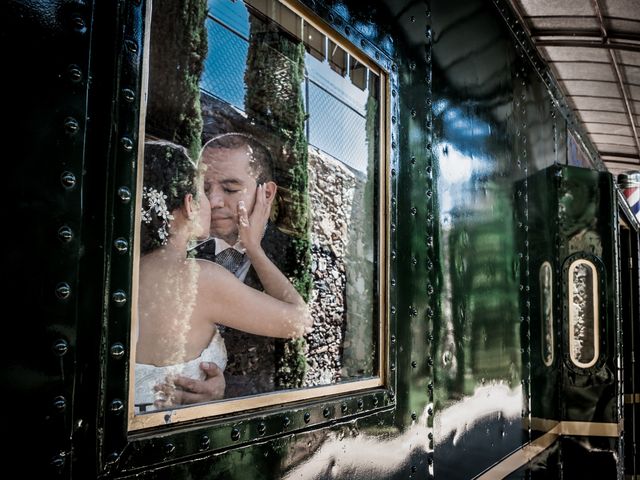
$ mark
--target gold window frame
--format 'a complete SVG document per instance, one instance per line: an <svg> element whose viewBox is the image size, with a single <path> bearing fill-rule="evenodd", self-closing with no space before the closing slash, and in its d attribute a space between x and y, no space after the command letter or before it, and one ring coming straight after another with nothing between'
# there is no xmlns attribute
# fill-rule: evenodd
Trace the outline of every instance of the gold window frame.
<svg viewBox="0 0 640 480"><path fill-rule="evenodd" d="M326 399L344 394L388 387L390 383L389 358L389 341L390 331L388 307L389 286L390 196L390 124L389 119L390 103L390 73L372 60L360 49L333 29L308 8L294 1L278 0L280 4L298 15L302 22L300 31L304 31L304 23L310 25L347 52L347 54L368 68L375 76L368 77L377 79L380 95L379 133L378 186L378 296L378 376L361 380L346 381L331 385L303 388L222 400L204 404L188 405L136 415L134 410L135 378L136 336L132 335L130 350L128 406L127 417L127 431L133 433L145 429L231 414L239 414L249 410L280 406L296 402ZM148 95L150 30L152 9L148 7L145 19L145 31L140 112L140 123L138 147L138 159L137 192L142 193L146 112L146 100ZM142 199L139 193L135 199L135 211L132 288L131 315L131 333L136 332L138 327L138 294L140 247L139 242Z"/></svg>

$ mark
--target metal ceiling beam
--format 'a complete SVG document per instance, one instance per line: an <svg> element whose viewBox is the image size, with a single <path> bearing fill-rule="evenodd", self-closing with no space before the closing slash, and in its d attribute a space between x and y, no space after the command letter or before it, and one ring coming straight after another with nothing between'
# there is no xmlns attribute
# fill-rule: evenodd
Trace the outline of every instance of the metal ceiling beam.
<svg viewBox="0 0 640 480"><path fill-rule="evenodd" d="M550 40L534 39L535 46L545 47L549 46L570 47L600 48L631 51L640 52L640 44L630 43L619 43L603 44L601 40L573 40L568 37L565 39L556 39Z"/></svg>
<svg viewBox="0 0 640 480"><path fill-rule="evenodd" d="M634 136L636 148L636 152L640 158L640 140L636 126L633 112L618 63L615 51L610 47L610 43L600 5L599 0L591 0L598 19L600 28L602 35L602 42L609 47L608 50L614 71L617 79L618 85Z"/></svg>

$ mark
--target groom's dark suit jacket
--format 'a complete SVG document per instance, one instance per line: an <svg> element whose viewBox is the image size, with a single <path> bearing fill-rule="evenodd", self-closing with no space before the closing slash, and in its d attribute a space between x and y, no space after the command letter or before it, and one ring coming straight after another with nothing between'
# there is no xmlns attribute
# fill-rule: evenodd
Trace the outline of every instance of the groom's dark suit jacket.
<svg viewBox="0 0 640 480"><path fill-rule="evenodd" d="M221 329L226 345L228 356L228 363L225 373L226 386L225 397L229 398L260 393L274 391L275 357L275 343L274 338L254 335L226 327ZM292 237L280 231L273 224L269 223L266 229L261 244L266 254L281 272L288 276L295 269L296 261ZM212 239L199 245L195 248L197 257L215 262L215 240ZM244 281L246 285L259 290L264 290L254 269L251 265Z"/></svg>

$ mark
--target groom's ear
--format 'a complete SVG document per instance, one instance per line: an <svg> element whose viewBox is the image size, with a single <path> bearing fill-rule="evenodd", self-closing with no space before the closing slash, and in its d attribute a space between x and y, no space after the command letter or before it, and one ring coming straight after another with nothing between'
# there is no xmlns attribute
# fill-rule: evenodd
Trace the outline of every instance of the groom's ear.
<svg viewBox="0 0 640 480"><path fill-rule="evenodd" d="M276 183L272 181L269 181L264 183L265 195L267 200L271 200L274 198L277 191L277 187Z"/></svg>

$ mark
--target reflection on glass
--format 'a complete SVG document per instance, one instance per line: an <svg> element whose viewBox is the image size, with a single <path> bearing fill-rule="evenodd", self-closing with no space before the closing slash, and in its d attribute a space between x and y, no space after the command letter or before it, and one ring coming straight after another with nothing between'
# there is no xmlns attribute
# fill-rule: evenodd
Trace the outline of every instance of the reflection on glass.
<svg viewBox="0 0 640 480"><path fill-rule="evenodd" d="M379 377L378 259L379 253L378 205L380 142L380 78L331 40L331 53L326 50L328 36L280 3L267 0L239 3L226 0L209 0L209 12L201 21L208 33L197 37L210 41L207 58L200 58L190 50L205 51L188 40L178 46L165 44L175 37L166 32L195 28L195 19L186 26L155 8L151 24L151 61L144 155L138 303L134 378L136 414L184 405ZM304 95L315 91L312 101ZM305 36L298 34L304 23Z"/></svg>
<svg viewBox="0 0 640 480"><path fill-rule="evenodd" d="M554 343L553 320L553 303L552 268L550 263L546 261L541 265L539 274L540 290L541 295L540 299L541 303L542 345L542 355L543 363L547 366L551 366L554 358Z"/></svg>
<svg viewBox="0 0 640 480"><path fill-rule="evenodd" d="M571 361L577 366L583 368L591 367L596 363L599 353L598 291L597 280L597 272L595 266L587 260L582 259L572 262L569 268L569 343Z"/></svg>

